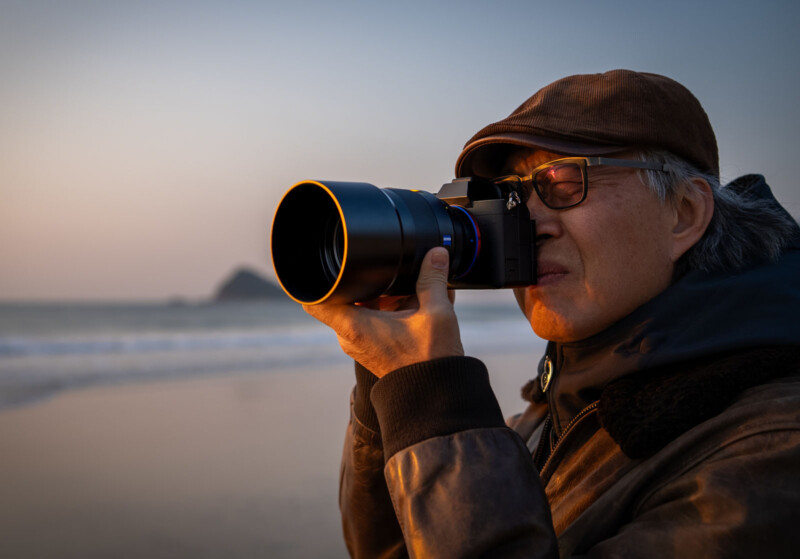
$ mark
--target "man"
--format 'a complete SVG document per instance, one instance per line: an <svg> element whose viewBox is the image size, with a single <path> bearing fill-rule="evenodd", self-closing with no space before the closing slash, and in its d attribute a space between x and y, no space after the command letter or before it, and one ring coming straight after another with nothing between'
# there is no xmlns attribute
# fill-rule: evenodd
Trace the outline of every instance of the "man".
<svg viewBox="0 0 800 559"><path fill-rule="evenodd" d="M619 70L597 75L570 76L543 88L505 119L481 130L464 146L455 174L515 182L523 193L537 230L538 284L514 292L535 333L549 342L537 379L523 389L530 407L505 425L481 361L464 356L447 286L447 251L436 247L425 256L414 299L387 298L365 305L321 304L306 310L335 329L343 349L357 361L351 422L345 448L340 501L348 549L358 557L595 557L667 557L796 556L799 539L794 523L800 503L800 228L772 197L762 177L750 175L720 189L716 140L704 110L688 89L663 76Z"/></svg>

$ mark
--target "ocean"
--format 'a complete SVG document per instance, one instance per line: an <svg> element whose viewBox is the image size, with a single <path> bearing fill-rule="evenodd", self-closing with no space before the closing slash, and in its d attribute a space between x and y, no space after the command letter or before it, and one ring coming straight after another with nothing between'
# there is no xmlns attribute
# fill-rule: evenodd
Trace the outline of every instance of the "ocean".
<svg viewBox="0 0 800 559"><path fill-rule="evenodd" d="M263 374L290 369L317 369L347 363L349 358L342 353L332 332L307 315L300 306L290 301L265 301L185 304L33 303L0 303L0 409L28 404L56 395L66 390L115 383L127 383L248 372ZM510 292L492 293L460 293L456 305L464 346L468 354L484 358L524 349L541 355L545 343L533 336L516 306Z"/></svg>

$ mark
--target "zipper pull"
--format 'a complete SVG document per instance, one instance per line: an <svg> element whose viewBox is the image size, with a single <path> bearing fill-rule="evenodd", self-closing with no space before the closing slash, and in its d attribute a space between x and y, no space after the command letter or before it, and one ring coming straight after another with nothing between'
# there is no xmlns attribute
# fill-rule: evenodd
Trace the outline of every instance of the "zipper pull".
<svg viewBox="0 0 800 559"><path fill-rule="evenodd" d="M546 393L551 381L553 373L553 364L551 359L549 355L547 355L544 360L542 373L540 377L540 386L543 393Z"/></svg>

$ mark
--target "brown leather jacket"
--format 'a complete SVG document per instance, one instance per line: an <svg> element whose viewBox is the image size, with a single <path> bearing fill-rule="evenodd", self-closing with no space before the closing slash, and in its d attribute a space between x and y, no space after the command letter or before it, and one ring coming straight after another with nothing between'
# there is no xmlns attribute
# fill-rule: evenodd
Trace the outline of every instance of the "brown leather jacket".
<svg viewBox="0 0 800 559"><path fill-rule="evenodd" d="M547 355L555 370L545 393L537 380L523 391L531 403L525 412L505 422L494 398L485 367L475 358L451 358L414 365L394 372L379 380L359 366L341 474L340 504L346 543L353 557L795 557L800 549L800 532L795 525L800 503L800 329L796 326L800 308L800 252L794 251L778 263L726 278L685 278L600 336L575 344L549 345Z"/></svg>
<svg viewBox="0 0 800 559"><path fill-rule="evenodd" d="M788 365L796 374L745 389L726 410L693 427L648 456L649 435L634 425L617 425L616 431L629 453L644 457L631 458L603 425L604 420L624 423L628 418L610 417L601 400L586 407L556 440L550 438L545 402L534 403L506 427L475 428L430 438L394 452L385 463L380 436L353 417L348 435L342 472L341 502L347 546L354 557L634 557L753 557L756 553L772 557L796 557L800 536L794 524L800 503L800 355L797 350L763 350L747 352L740 363L748 367L757 359L767 367ZM647 387L651 399L675 398L674 378L668 375ZM462 373L477 374L478 364L466 362ZM657 423L653 422L641 428L648 432ZM645 404L641 389L638 404ZM687 388L698 389L701 381Z"/></svg>

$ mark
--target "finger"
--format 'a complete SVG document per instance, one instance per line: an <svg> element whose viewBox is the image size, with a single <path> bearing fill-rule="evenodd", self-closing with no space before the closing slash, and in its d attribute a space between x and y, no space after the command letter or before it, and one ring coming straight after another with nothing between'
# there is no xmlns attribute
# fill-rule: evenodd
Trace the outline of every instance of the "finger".
<svg viewBox="0 0 800 559"><path fill-rule="evenodd" d="M364 301L360 301L353 303L358 307L371 309L376 310L380 310L381 306L381 298L378 298L370 300Z"/></svg>
<svg viewBox="0 0 800 559"><path fill-rule="evenodd" d="M366 301L353 303L358 307L365 308L377 311L391 311L414 310L418 307L415 295L383 296L378 298Z"/></svg>
<svg viewBox="0 0 800 559"><path fill-rule="evenodd" d="M380 298L378 309L382 311L394 311L409 309L409 300L415 298L412 296L386 296Z"/></svg>
<svg viewBox="0 0 800 559"><path fill-rule="evenodd" d="M392 302L391 306L382 306L380 310L387 311L392 311L397 312L408 311L412 312L417 310L419 307L419 302L416 295L397 297L395 301Z"/></svg>
<svg viewBox="0 0 800 559"><path fill-rule="evenodd" d="M338 332L341 328L343 323L353 320L356 314L360 312L366 313L371 311L370 309L360 308L346 304L328 303L323 303L314 305L303 305L303 309L314 318Z"/></svg>
<svg viewBox="0 0 800 559"><path fill-rule="evenodd" d="M448 296L447 282L449 265L449 253L442 247L435 247L426 254L423 260L416 286L420 307L429 308L442 305L452 306Z"/></svg>

